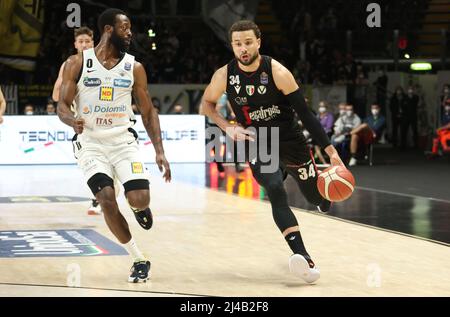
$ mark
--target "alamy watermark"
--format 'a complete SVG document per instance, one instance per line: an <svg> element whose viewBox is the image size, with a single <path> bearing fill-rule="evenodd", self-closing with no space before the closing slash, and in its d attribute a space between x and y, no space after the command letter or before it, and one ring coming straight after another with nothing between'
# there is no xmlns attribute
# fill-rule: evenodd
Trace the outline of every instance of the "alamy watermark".
<svg viewBox="0 0 450 317"><path fill-rule="evenodd" d="M243 163L248 161L254 164L257 159L261 166L261 173L273 173L278 170L280 161L279 152L280 145L279 138L279 127L261 127L257 128L251 127L245 129L253 133L252 137L255 141L235 141L229 136L234 134L233 127L229 128L225 131L225 142L223 142L223 131L217 127L208 127L206 130L206 138L210 140L206 143L207 162L232 162ZM221 150L224 145L227 152L224 156Z"/></svg>
<svg viewBox="0 0 450 317"><path fill-rule="evenodd" d="M367 26L371 28L377 27L377 28L381 27L381 9L379 4L377 3L369 3L366 8L366 12L370 12L370 13L367 17L366 22Z"/></svg>

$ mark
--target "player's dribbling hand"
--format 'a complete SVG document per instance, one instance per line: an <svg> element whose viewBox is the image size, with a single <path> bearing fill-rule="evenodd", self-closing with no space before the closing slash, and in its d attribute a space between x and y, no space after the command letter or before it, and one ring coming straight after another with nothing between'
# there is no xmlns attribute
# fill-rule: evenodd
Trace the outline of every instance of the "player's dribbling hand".
<svg viewBox="0 0 450 317"><path fill-rule="evenodd" d="M332 166L341 166L345 168L346 168L337 151L333 145L330 145L325 148L325 151L329 157L330 158L330 162Z"/></svg>
<svg viewBox="0 0 450 317"><path fill-rule="evenodd" d="M157 154L156 157L156 162L161 173L162 172L164 167L164 173L163 177L167 183L171 181L171 173L170 166L164 154Z"/></svg>
<svg viewBox="0 0 450 317"><path fill-rule="evenodd" d="M73 128L75 132L75 133L80 134L83 132L84 127L84 123L85 123L84 119L80 118L76 119L75 118Z"/></svg>
<svg viewBox="0 0 450 317"><path fill-rule="evenodd" d="M342 166L346 168L345 165L338 154L336 153L337 154L333 154L330 158L330 162L332 166Z"/></svg>
<svg viewBox="0 0 450 317"><path fill-rule="evenodd" d="M226 129L226 132L233 140L238 141L242 141L247 140L254 141L254 139L252 136L256 135L251 131L246 129L240 126L233 126L235 127L230 127Z"/></svg>

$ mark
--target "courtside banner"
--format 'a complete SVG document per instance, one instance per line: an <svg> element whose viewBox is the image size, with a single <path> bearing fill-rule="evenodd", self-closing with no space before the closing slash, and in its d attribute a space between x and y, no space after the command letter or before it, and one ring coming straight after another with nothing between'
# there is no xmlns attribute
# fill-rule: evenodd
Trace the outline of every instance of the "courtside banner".
<svg viewBox="0 0 450 317"><path fill-rule="evenodd" d="M57 116L4 116L4 122L0 126L0 165L13 164L76 164L73 152L72 140L74 133L73 129L61 122ZM170 163L205 162L205 121L204 116L196 115L160 115L161 133L166 156ZM136 116L137 122L133 128L138 134L142 156L145 163L155 163L155 151L143 125L140 116Z"/></svg>

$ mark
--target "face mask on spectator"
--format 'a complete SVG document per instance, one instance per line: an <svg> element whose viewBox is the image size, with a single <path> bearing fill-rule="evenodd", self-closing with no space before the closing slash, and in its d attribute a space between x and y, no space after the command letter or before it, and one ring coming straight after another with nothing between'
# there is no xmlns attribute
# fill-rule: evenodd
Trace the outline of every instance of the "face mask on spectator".
<svg viewBox="0 0 450 317"><path fill-rule="evenodd" d="M353 115L353 111L351 110L346 110L346 115L348 116L352 116Z"/></svg>
<svg viewBox="0 0 450 317"><path fill-rule="evenodd" d="M371 109L371 110L373 116L377 116L379 114L379 110L377 109Z"/></svg>
<svg viewBox="0 0 450 317"><path fill-rule="evenodd" d="M444 108L446 112L450 112L450 106L445 106L445 108Z"/></svg>
<svg viewBox="0 0 450 317"><path fill-rule="evenodd" d="M318 109L320 113L325 113L326 111L326 107L319 107Z"/></svg>
<svg viewBox="0 0 450 317"><path fill-rule="evenodd" d="M408 94L411 95L413 94L413 90L408 90Z"/></svg>
<svg viewBox="0 0 450 317"><path fill-rule="evenodd" d="M345 115L346 111L344 110L339 110L339 115L341 116Z"/></svg>
<svg viewBox="0 0 450 317"><path fill-rule="evenodd" d="M25 115L32 115L35 113L32 111L29 111L25 112Z"/></svg>
<svg viewBox="0 0 450 317"><path fill-rule="evenodd" d="M444 89L444 94L448 94L449 93L449 89L445 88L447 89Z"/></svg>

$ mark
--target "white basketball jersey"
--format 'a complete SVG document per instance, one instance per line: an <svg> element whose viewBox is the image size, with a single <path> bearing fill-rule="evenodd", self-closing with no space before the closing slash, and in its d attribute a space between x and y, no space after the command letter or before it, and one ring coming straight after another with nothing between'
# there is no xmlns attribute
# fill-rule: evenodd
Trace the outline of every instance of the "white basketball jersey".
<svg viewBox="0 0 450 317"><path fill-rule="evenodd" d="M134 123L135 118L131 107L132 97L132 90L134 82L133 70L135 57L126 53L116 66L109 70L104 67L98 60L95 54L94 47L83 52L83 63L81 76L77 84L77 93L75 97L76 111L79 117L85 119L85 124L83 133L95 138L104 138L117 136L128 130Z"/></svg>

